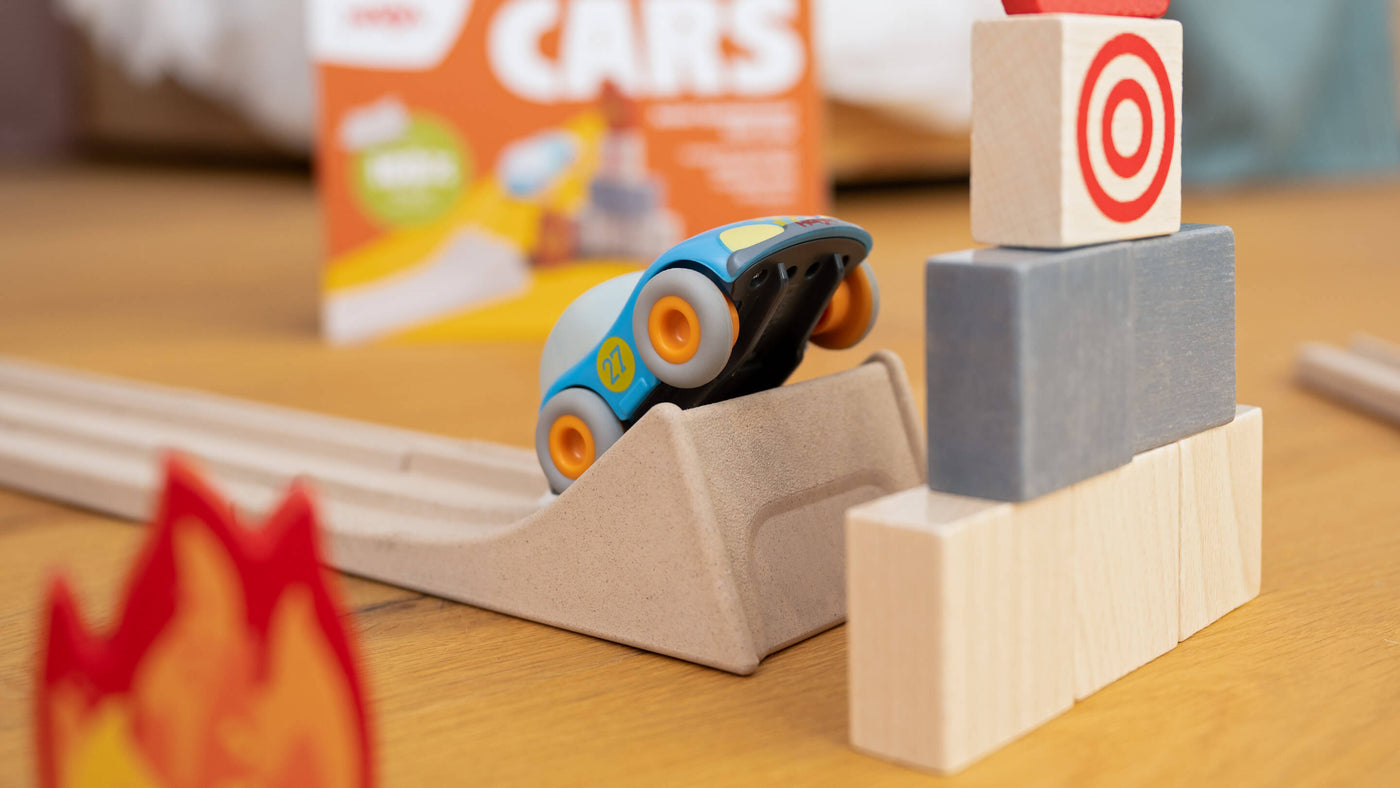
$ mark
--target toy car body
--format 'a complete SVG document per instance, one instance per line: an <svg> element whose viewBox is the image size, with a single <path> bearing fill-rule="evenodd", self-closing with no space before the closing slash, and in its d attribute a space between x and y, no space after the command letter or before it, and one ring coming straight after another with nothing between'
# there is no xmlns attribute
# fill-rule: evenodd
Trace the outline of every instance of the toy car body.
<svg viewBox="0 0 1400 788"><path fill-rule="evenodd" d="M664 400L684 408L739 396L781 385L801 362L807 342L837 349L853 346L867 334L878 313L878 288L866 259L873 244L868 233L856 225L826 216L768 218L730 224L699 234L671 248L644 271L608 280L579 297L562 315L547 340L541 363L542 405L536 431L536 450L552 488L561 493L652 406Z"/></svg>

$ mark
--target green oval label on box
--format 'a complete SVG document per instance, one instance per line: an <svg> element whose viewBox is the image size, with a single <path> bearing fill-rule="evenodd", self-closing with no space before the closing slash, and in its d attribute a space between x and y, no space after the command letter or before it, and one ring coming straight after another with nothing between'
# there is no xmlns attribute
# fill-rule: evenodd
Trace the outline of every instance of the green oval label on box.
<svg viewBox="0 0 1400 788"><path fill-rule="evenodd" d="M360 153L355 162L355 189L361 205L371 217L388 226L402 226L428 223L442 217L455 206L473 176L470 158L452 129L436 119L416 114L403 133L396 138L373 146Z"/></svg>

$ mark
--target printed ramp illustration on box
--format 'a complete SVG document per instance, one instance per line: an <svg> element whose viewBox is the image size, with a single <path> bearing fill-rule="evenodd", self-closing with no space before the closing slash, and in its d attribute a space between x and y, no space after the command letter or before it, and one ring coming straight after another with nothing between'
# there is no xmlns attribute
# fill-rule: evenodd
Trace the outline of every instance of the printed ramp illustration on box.
<svg viewBox="0 0 1400 788"><path fill-rule="evenodd" d="M1182 26L1173 20L1058 14L1021 16L978 22L973 33L972 225L974 238L981 243L1044 248L1061 248L1177 232L1180 227Z"/></svg>

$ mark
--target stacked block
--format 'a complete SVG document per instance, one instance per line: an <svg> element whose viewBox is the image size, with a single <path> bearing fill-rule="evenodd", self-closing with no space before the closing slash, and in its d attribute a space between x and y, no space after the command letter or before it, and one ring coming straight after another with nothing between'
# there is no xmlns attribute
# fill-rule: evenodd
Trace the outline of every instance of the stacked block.
<svg viewBox="0 0 1400 788"><path fill-rule="evenodd" d="M589 184L589 197L579 216L579 252L586 257L627 257L649 260L665 251L681 239L681 221L675 213L667 209L665 184L648 171L646 141L638 119L639 109L634 101L612 88L604 91L603 109L609 125L601 144L599 170Z"/></svg>
<svg viewBox="0 0 1400 788"><path fill-rule="evenodd" d="M1039 14L1065 12L1158 18L1165 14L1169 6L1169 0L1004 0L1004 8L1008 14Z"/></svg>
<svg viewBox="0 0 1400 788"><path fill-rule="evenodd" d="M978 22L973 32L972 232L981 243L1057 248L1176 232L1180 223L1180 203L1182 28L1176 21L1073 14L1034 14Z"/></svg>
<svg viewBox="0 0 1400 788"><path fill-rule="evenodd" d="M1073 558L1072 496L1056 494L1022 507L913 488L850 510L847 515L847 624L851 741L857 749L918 767L952 771L1069 709L1074 701L1073 582L1063 569Z"/></svg>
<svg viewBox="0 0 1400 788"><path fill-rule="evenodd" d="M1004 248L968 251L932 258L927 266L927 346L930 486L941 491L1005 501L1025 501L1130 462L1132 336L1130 331L1132 292L1130 258L1122 244L1056 253Z"/></svg>
<svg viewBox="0 0 1400 788"><path fill-rule="evenodd" d="M1066 711L1076 702L1174 647L1176 643L1258 594L1263 417L1259 408L1241 407L1231 423L1138 455L1126 466L1029 502L1003 503L914 488L849 510L847 517L847 617L851 742L859 751L941 774L955 772Z"/></svg>
<svg viewBox="0 0 1400 788"><path fill-rule="evenodd" d="M1011 18L978 23L973 36L974 101L972 199L974 237L994 247L935 256L926 265L929 484L852 509L847 518L851 733L856 748L920 768L955 772L1162 654L1258 593L1260 584L1262 413L1235 405L1235 236L1228 226L1180 225L1181 26L1158 17L1167 3L1142 0L1005 0Z"/></svg>
<svg viewBox="0 0 1400 788"><path fill-rule="evenodd" d="M1025 501L1127 463L1131 456L1230 421L1235 407L1235 344L1234 235L1228 226L1186 225L1177 235L1063 250L1036 250L1002 247L953 253L932 258L926 268L929 486L944 492L1009 501Z"/></svg>
<svg viewBox="0 0 1400 788"><path fill-rule="evenodd" d="M1261 583L1262 512L1261 507L1263 418L1257 409L1241 411L1232 430L1211 430L1181 444L1182 488L1182 515L1180 529L1179 617L1180 638L1184 640L1259 594Z"/></svg>
<svg viewBox="0 0 1400 788"><path fill-rule="evenodd" d="M1133 261L1133 326L1134 358L1132 387L1134 452L1140 452L1227 422L1234 416L1236 388L1235 365L1235 238L1231 228L1211 225L1184 225L1178 234L1126 243Z"/></svg>

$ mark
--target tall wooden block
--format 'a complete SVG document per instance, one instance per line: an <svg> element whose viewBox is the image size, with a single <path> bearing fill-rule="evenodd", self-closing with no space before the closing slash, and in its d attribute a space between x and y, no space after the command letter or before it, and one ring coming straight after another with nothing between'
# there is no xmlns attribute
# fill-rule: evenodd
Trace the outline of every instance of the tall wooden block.
<svg viewBox="0 0 1400 788"><path fill-rule="evenodd" d="M1232 423L1181 441L1182 510L1180 534L1180 639L1185 639L1259 594L1261 580L1263 415L1257 407L1240 406Z"/></svg>
<svg viewBox="0 0 1400 788"><path fill-rule="evenodd" d="M935 493L920 486L847 512L848 638L852 744L860 750L920 768L953 772L1070 708L1074 699L1072 548L1073 540L1072 495L1068 490L1019 506Z"/></svg>
<svg viewBox="0 0 1400 788"><path fill-rule="evenodd" d="M1182 27L1172 20L1068 14L1018 16L977 22L973 36L972 226L975 239L988 244L1057 248L1174 233L1180 228L1180 162Z"/></svg>
<svg viewBox="0 0 1400 788"><path fill-rule="evenodd" d="M1175 443L1137 455L1129 465L1069 489L1073 497L1075 624L1075 698L1080 700L1175 647L1178 642L1178 564L1180 496L1180 453Z"/></svg>
<svg viewBox="0 0 1400 788"><path fill-rule="evenodd" d="M1026 501L1126 464L1132 460L1130 388L1133 362L1132 289L1129 244L1111 244L1063 251L993 248L947 254L929 259L926 270L929 485L933 490L1005 501Z"/></svg>

